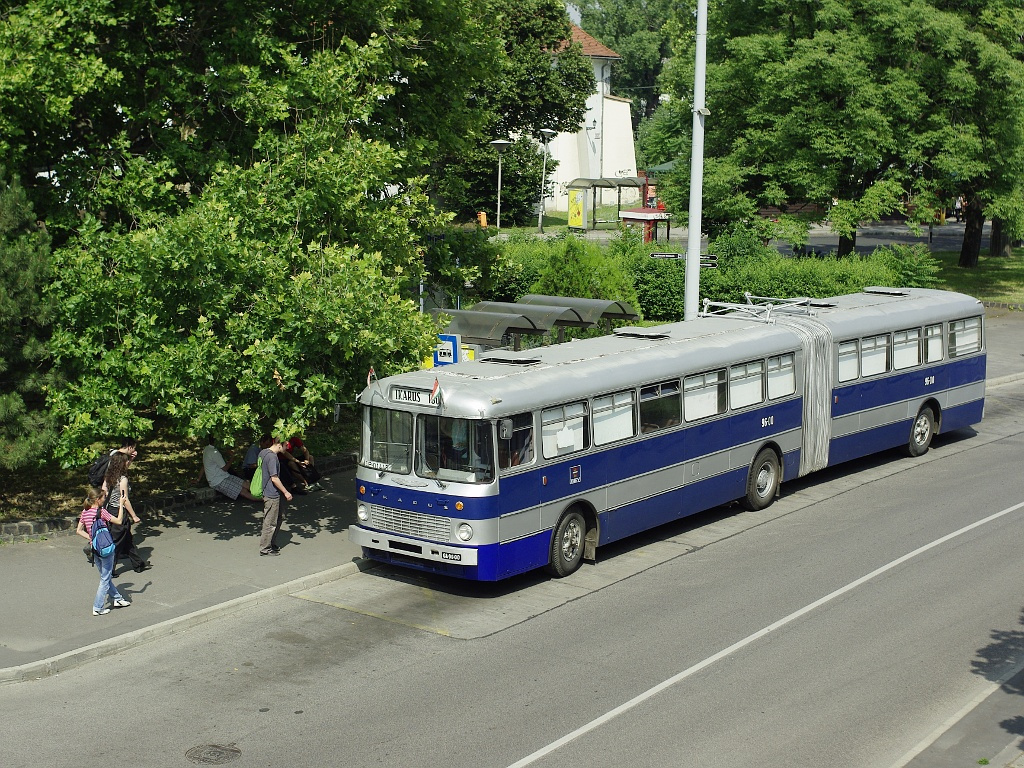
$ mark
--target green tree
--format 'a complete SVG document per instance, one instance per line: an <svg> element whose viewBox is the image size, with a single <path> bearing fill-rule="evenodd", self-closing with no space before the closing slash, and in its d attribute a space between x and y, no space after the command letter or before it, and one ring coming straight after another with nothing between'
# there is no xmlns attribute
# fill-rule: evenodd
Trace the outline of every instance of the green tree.
<svg viewBox="0 0 1024 768"><path fill-rule="evenodd" d="M764 0L754 3L725 1L715 12L717 23L708 27L708 104L712 114L706 150L711 166L717 161L730 183L718 187L733 199L732 206L785 209L795 203L812 203L840 236L840 255L853 250L857 222L901 209L911 196L915 202L912 214L922 221L931 214L947 190L972 183L977 212L1006 198L1019 163L1021 112L1019 60L993 29L1009 36L1006 5L985 1L952 10L926 0L826 2ZM684 32L693 25L686 12L677 16L677 62L667 76L675 96L685 103L692 98L692 70L683 63L692 57L692 44ZM981 30L990 11L1003 23Z"/></svg>
<svg viewBox="0 0 1024 768"><path fill-rule="evenodd" d="M406 176L418 176L440 155L458 150L481 126L481 111L476 96L493 74L492 63L502 52L488 29L485 0L403 0L327 2L316 0L269 6L234 0L213 4L196 0L174 0L158 4L134 0L27 0L0 16L0 158L24 179L39 216L46 220L59 246L84 215L93 214L108 226L135 227L146 213L183 210L223 166L247 165L261 158L260 143L269 134L289 136L312 114L336 112L340 124L359 125L361 136L403 148ZM360 84L357 113L329 90L340 75Z"/></svg>
<svg viewBox="0 0 1024 768"><path fill-rule="evenodd" d="M48 291L59 309L51 343L56 363L69 374L69 382L50 392L50 406L64 425L57 454L67 465L83 460L85 447L101 434L146 433L156 417L170 423L179 435L227 438L270 422L290 431L303 429L332 410L334 402L353 400L371 364L381 376L415 367L431 347L436 327L408 298L408 285L417 280L421 259L410 220L440 226L423 193L408 187L401 201L365 193L366 180L390 174L401 157L389 148L355 139L326 146L335 132L313 128L279 144L274 160L224 171L213 178L199 200L181 215L154 214L130 233L113 232L89 218L71 244L55 253L56 278Z"/></svg>
<svg viewBox="0 0 1024 768"><path fill-rule="evenodd" d="M612 86L615 93L630 99L634 130L642 120L651 118L658 106L660 93L659 80L663 62L671 53L671 41L666 25L671 13L671 3L667 0L591 0L581 5L581 25L587 32L619 54L623 58L614 64Z"/></svg>
<svg viewBox="0 0 1024 768"><path fill-rule="evenodd" d="M595 88L592 66L579 45L571 42L570 24L563 4L557 0L524 0L514 3L489 2L494 21L491 30L503 46L503 54L494 58L488 78L481 83L473 96L480 108L481 124L458 151L438 156L433 175L434 189L444 208L467 220L478 211L487 211L492 219L496 211L497 154L488 143L495 139L509 139L515 142L503 155L502 222L525 221L536 214L534 208L539 196L542 159L538 144L541 129L575 132L582 124L586 110L586 100Z"/></svg>
<svg viewBox="0 0 1024 768"><path fill-rule="evenodd" d="M0 467L15 469L43 459L54 439L53 427L44 408L43 387L51 378L46 347L50 318L50 306L42 297L42 287L49 276L49 237L36 221L23 189L16 178L8 179L0 167L0 331L0 456Z"/></svg>

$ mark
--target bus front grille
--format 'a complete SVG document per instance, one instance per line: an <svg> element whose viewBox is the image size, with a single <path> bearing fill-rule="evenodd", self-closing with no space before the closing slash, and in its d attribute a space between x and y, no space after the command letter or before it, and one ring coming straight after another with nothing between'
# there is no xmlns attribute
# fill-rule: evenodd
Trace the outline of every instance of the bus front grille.
<svg viewBox="0 0 1024 768"><path fill-rule="evenodd" d="M434 541L445 542L451 541L451 522L450 518L396 509L379 505L370 505L370 523L372 527L382 530L401 534L405 534Z"/></svg>

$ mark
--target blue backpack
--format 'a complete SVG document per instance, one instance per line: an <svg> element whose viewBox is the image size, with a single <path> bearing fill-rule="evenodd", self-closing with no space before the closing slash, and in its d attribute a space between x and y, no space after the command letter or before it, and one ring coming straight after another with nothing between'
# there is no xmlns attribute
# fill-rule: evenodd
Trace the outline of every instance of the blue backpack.
<svg viewBox="0 0 1024 768"><path fill-rule="evenodd" d="M97 556L101 557L106 557L110 555L114 552L116 546L106 522L102 519L101 510L97 508L97 514L93 524L91 540L92 547Z"/></svg>

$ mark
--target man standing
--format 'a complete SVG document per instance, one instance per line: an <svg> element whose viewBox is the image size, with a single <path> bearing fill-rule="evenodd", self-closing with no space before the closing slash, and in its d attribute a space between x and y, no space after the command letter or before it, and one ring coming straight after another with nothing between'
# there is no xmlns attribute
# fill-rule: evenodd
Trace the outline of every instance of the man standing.
<svg viewBox="0 0 1024 768"><path fill-rule="evenodd" d="M269 447L262 450L259 455L262 460L262 481L264 508L264 514L259 552L261 556L277 556L280 551L276 543L276 536L283 522L282 495L286 501L291 501L293 497L279 477L280 466L279 455L283 448L279 438L274 437Z"/></svg>

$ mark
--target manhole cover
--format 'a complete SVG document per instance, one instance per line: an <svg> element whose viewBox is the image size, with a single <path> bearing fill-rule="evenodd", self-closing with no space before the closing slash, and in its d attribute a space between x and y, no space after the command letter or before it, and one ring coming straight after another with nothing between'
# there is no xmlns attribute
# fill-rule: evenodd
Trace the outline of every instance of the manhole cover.
<svg viewBox="0 0 1024 768"><path fill-rule="evenodd" d="M186 752L187 759L196 764L203 765L221 765L237 759L242 752L233 745L201 745L191 749Z"/></svg>

